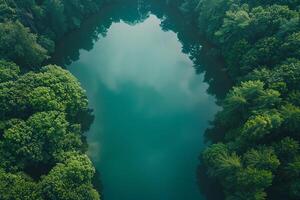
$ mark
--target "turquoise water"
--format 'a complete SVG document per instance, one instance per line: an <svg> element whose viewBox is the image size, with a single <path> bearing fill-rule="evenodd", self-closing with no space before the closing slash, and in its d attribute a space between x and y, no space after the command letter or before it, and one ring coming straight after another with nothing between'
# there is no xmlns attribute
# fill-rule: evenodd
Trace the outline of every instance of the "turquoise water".
<svg viewBox="0 0 300 200"><path fill-rule="evenodd" d="M183 53L183 47L177 36L173 31L162 29L161 20L151 13L133 23L122 20L110 20L104 32L99 31L103 25L99 23L86 40L81 36L88 33L83 29L84 34L75 33L59 47L59 54L65 53L60 60L71 60L67 67L79 80L86 91L91 107L94 111L95 119L88 133L89 154L100 174L102 189L103 200L199 200L204 199L200 192L197 182L197 168L199 164L199 155L204 146L204 132L216 113L220 109L216 104L216 97L210 91L207 79L207 73L195 73L194 62L188 53ZM79 48L77 43L81 43L86 48ZM64 50L65 45L70 50ZM70 57L67 52L73 52ZM80 49L77 53L74 49Z"/></svg>

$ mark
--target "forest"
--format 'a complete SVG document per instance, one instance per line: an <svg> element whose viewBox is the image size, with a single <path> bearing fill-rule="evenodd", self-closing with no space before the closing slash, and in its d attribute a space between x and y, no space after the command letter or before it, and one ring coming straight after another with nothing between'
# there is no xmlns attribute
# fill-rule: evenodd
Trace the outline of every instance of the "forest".
<svg viewBox="0 0 300 200"><path fill-rule="evenodd" d="M224 59L226 70L235 85L219 103L223 108L215 117L205 135L209 145L202 153L200 158L210 179L220 188L224 200L262 200L266 199L279 200L293 200L300 199L300 20L300 0L165 0L167 6L179 8L186 20L192 23L213 44L215 49ZM61 200L80 199L92 200L101 199L93 181L95 176L95 168L86 154L88 147L84 133L88 130L93 120L92 110L89 109L86 95L77 79L69 72L58 66L46 63L55 49L56 42L65 34L80 27L85 18L100 11L110 0L0 0L0 157L0 200L22 200L42 199Z"/></svg>
<svg viewBox="0 0 300 200"><path fill-rule="evenodd" d="M300 37L299 9L300 2L296 0L285 1L279 0L264 1L254 0L186 0L179 6L187 17L195 19L198 27L216 46L222 55L226 64L226 69L234 83L233 87L221 102L222 110L216 116L210 127L206 132L206 137L212 144L202 152L201 159L205 165L209 176L221 185L225 199L231 200L300 199L300 153L299 149L300 127Z"/></svg>
<svg viewBox="0 0 300 200"><path fill-rule="evenodd" d="M95 174L95 170L90 160L86 154L87 145L84 133L88 128L93 119L86 96L77 79L67 71L55 65L49 65L42 67L53 52L55 47L55 42L67 32L79 27L84 18L98 11L103 3L98 0L37 0L0 0L0 131L0 200L27 200L50 199L56 200L85 199L100 199L99 194L92 184Z"/></svg>

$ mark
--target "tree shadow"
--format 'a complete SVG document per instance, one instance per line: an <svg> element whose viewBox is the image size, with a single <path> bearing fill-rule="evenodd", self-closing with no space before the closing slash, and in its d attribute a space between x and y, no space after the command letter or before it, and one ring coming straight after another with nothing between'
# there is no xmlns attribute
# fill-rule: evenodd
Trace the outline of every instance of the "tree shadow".
<svg viewBox="0 0 300 200"><path fill-rule="evenodd" d="M224 200L225 198L224 194L223 193L222 187L218 181L219 180L209 177L207 173L207 169L205 165L201 163L198 167L197 170L198 183L200 192L205 196L206 200Z"/></svg>

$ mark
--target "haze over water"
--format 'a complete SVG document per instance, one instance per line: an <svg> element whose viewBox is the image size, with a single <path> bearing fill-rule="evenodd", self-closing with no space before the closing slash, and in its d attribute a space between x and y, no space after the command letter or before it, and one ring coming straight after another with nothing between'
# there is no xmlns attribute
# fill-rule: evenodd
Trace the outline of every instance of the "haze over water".
<svg viewBox="0 0 300 200"><path fill-rule="evenodd" d="M67 67L78 78L82 85L86 89L91 108L94 109L95 120L88 134L89 154L101 176L101 180L103 187L102 195L104 200L198 200L202 199L197 183L197 167L199 163L198 157L204 145L203 140L203 135L214 115L219 109L215 102L216 98L207 93L208 84L204 82L204 74L196 74L192 62L186 54L182 53L182 46L178 39L176 34L170 31L164 32L160 26L160 19L151 14L145 21L134 25L129 25L122 21L112 24L108 30L106 36L100 36L91 51L81 50L79 59Z"/></svg>

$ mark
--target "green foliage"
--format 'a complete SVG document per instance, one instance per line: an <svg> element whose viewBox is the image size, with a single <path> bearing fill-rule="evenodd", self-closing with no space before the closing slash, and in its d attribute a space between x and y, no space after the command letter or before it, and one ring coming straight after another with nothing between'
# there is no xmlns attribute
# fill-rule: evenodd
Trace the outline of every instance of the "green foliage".
<svg viewBox="0 0 300 200"><path fill-rule="evenodd" d="M64 13L64 7L63 3L59 0L46 0L44 3L45 7L45 11L47 18L47 23L49 23L49 26L52 27L52 31L53 31L55 35L54 37L58 37L63 35L62 34L66 31L66 21Z"/></svg>
<svg viewBox="0 0 300 200"><path fill-rule="evenodd" d="M44 59L48 58L46 50L37 43L36 39L36 35L32 34L28 28L24 27L21 23L17 21L18 22L10 22L0 23L0 59L14 60L17 64L21 64L26 67L33 68L41 64Z"/></svg>
<svg viewBox="0 0 300 200"><path fill-rule="evenodd" d="M295 136L294 134L296 134L298 138L299 137L300 125L300 108L295 106L291 104L288 104L282 108L282 112L285 117L284 128L288 131Z"/></svg>
<svg viewBox="0 0 300 200"><path fill-rule="evenodd" d="M68 131L68 122L66 121L65 114L54 111L50 112L40 112L33 115L25 122L20 120L8 123L14 124L5 130L4 129L2 151L6 153L3 155L9 155L6 159L5 166L2 167L8 168L12 166L17 166L19 170L40 163L46 163L51 165L57 161L56 157L58 157L62 152L82 149L82 142L79 133L73 133Z"/></svg>
<svg viewBox="0 0 300 200"><path fill-rule="evenodd" d="M299 0L270 0L266 1L258 0L215 0L211 1L205 0L186 0L181 8L185 13L192 12L199 26L199 30L204 30L208 38L221 49L229 74L236 84L222 102L223 110L217 114L212 127L205 133L217 144L213 144L203 151L202 157L210 175L218 179L223 186L226 199L250 200L277 199L300 199L299 169L300 111L300 74L299 53L300 45ZM233 171L225 170L228 163L239 163Z"/></svg>
<svg viewBox="0 0 300 200"><path fill-rule="evenodd" d="M5 0L0 0L0 21L1 23L5 21L10 20L16 19L17 15L16 17L16 11L12 6L12 2L8 1L8 2Z"/></svg>
<svg viewBox="0 0 300 200"><path fill-rule="evenodd" d="M189 1L193 3L193 4L195 11L198 15L199 13L198 19L198 23L201 29L202 28L207 32L209 37L210 37L217 31L218 27L222 25L223 17L224 16L226 12L234 1L232 0L198 0L196 1Z"/></svg>
<svg viewBox="0 0 300 200"><path fill-rule="evenodd" d="M236 183L238 194L242 194L245 196L241 198L244 199L266 199L266 195L264 191L264 189L270 186L271 186L272 182L273 176L271 172L266 170L260 170L255 168L247 167L248 168L244 169L237 173L236 178Z"/></svg>
<svg viewBox="0 0 300 200"><path fill-rule="evenodd" d="M253 189L259 190L260 189L266 188L271 185L272 181L272 174L270 171L264 170L260 170L255 168L247 167L247 168L237 173L237 186L242 188Z"/></svg>
<svg viewBox="0 0 300 200"><path fill-rule="evenodd" d="M17 79L18 75L20 74L20 70L18 66L13 63L10 63L3 60L0 60L0 83L6 82L8 81Z"/></svg>
<svg viewBox="0 0 300 200"><path fill-rule="evenodd" d="M37 188L38 188L37 184L29 177L26 175L22 173L18 173L14 174L10 173L6 173L4 170L0 169L0 199L5 200L13 200L11 199L18 200L42 200L42 199Z"/></svg>
<svg viewBox="0 0 300 200"><path fill-rule="evenodd" d="M88 111L87 100L84 91L77 80L67 71L53 65L44 67L37 73L30 72L20 77L14 82L5 82L0 85L0 106L1 104L0 113L0 119L4 119L9 117L26 116L34 112L57 110L66 112L69 119L73 122L79 122L81 114Z"/></svg>
<svg viewBox="0 0 300 200"><path fill-rule="evenodd" d="M271 69L264 68L260 69L255 69L254 71L247 75L245 79L256 80L260 80L266 83L270 88L274 88L277 84L281 86L276 88L276 89L286 96L290 93L294 93L300 90L300 61L296 59L288 59L285 61L280 65L271 70Z"/></svg>
<svg viewBox="0 0 300 200"><path fill-rule="evenodd" d="M41 67L55 48L55 42L68 31L80 27L84 17L98 11L102 4L102 0L0 0L0 200L33 200L51 199L56 200L61 199L72 200L99 200L99 193L93 188L92 181L95 171L90 160L85 154L87 145L82 133L88 129L93 119L85 93L76 79L68 72L57 66L52 65Z"/></svg>
<svg viewBox="0 0 300 200"><path fill-rule="evenodd" d="M263 147L256 150L257 149L251 149L247 152L244 155L244 161L247 166L263 170L267 170L274 171L277 169L280 164L280 162L277 157L277 156L272 148L269 148Z"/></svg>
<svg viewBox="0 0 300 200"><path fill-rule="evenodd" d="M226 18L225 18L222 26L215 34L219 39L221 43L225 43L232 42L237 39L239 38L239 37L250 23L250 17L248 11L247 13L247 8L242 8L239 10L230 10L226 12Z"/></svg>
<svg viewBox="0 0 300 200"><path fill-rule="evenodd" d="M284 55L290 58L295 58L300 59L300 49L298 48L300 45L300 32L296 32L289 35L288 35L281 47L282 49L282 53L284 53Z"/></svg>
<svg viewBox="0 0 300 200"><path fill-rule="evenodd" d="M227 96L223 102L223 106L224 110L217 116L218 120L226 127L235 127L240 124L238 122L244 123L249 117L252 113L249 111L254 110L260 110L276 108L281 102L280 94L278 91L271 89L265 89L265 84L260 81L249 81L241 83L240 87L235 87L229 92Z"/></svg>
<svg viewBox="0 0 300 200"><path fill-rule="evenodd" d="M287 163L291 161L296 158L297 155L300 149L299 142L289 137L286 137L284 138L274 145L275 147L275 151L279 158L282 162L283 163Z"/></svg>
<svg viewBox="0 0 300 200"><path fill-rule="evenodd" d="M215 144L208 148L203 152L203 159L206 164L210 166L209 171L210 175L218 177L219 176L225 176L228 174L232 174L234 173L242 167L241 161L239 157L235 154L230 154L228 149L225 144L219 143Z"/></svg>
<svg viewBox="0 0 300 200"><path fill-rule="evenodd" d="M83 139L83 127L88 126L82 117L90 115L86 96L78 81L68 72L57 66L51 65L42 68L36 72L29 72L25 74L21 74L18 66L12 63L1 61L0 66L2 78L0 84L0 103L1 107L0 122L0 175L1 183L0 185L1 199L88 199L90 200L99 199L99 195L93 187L91 183L94 175L94 169L88 158L83 154L86 150L86 143ZM9 190L2 193L4 189L9 183ZM38 182L41 177L43 175L42 181Z"/></svg>
<svg viewBox="0 0 300 200"><path fill-rule="evenodd" d="M242 143L243 146L254 144L265 137L269 134L270 134L275 130L280 127L283 121L282 116L278 113L264 113L264 114L252 116L248 119L242 127L240 133L241 131L241 135L239 139L239 143Z"/></svg>
<svg viewBox="0 0 300 200"><path fill-rule="evenodd" d="M44 199L54 200L58 199L63 200L68 200L72 199L77 200L96 200L101 199L95 189L93 189L91 182L93 175L94 177L95 170L92 165L91 161L88 159L86 155L80 155L76 153L72 153L74 154L69 154L68 158L61 163L59 163L50 171L48 175L42 178L41 185L42 195Z"/></svg>
<svg viewBox="0 0 300 200"><path fill-rule="evenodd" d="M54 41L56 41L67 32L76 28L79 28L83 20L86 16L97 12L105 0L41 0L0 0L0 59L4 59L15 62L22 67L31 69L40 67L43 61L49 58L49 54L53 52L54 48Z"/></svg>

